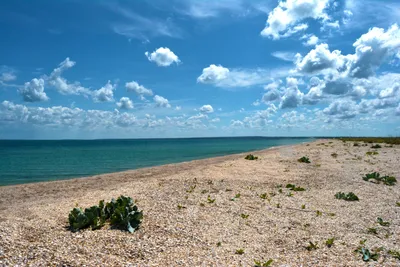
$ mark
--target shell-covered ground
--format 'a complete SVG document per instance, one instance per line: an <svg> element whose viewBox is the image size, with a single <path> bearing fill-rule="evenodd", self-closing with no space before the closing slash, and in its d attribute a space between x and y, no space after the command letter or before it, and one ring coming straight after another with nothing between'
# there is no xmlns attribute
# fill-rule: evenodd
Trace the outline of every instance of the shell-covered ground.
<svg viewBox="0 0 400 267"><path fill-rule="evenodd" d="M241 154L177 164L71 180L0 187L0 266L227 266L254 266L254 260L265 262L272 258L274 266L400 266L400 260L391 255L400 250L400 146L383 145L378 149L372 149L370 144L344 142L337 140L319 140L308 144L281 147L252 153L260 159L251 161L244 159L245 154ZM87 207L97 204L100 199L108 201L121 195L132 196L145 215L140 229L132 234L107 227L95 231L85 230L74 233L68 230L68 212L76 206ZM399 182L393 186L364 181L362 177L367 173L376 171L382 174L396 177ZM355 251L361 247L379 255L378 261L363 262L362 254ZM354 193L359 197L359 201L347 201L334 198L337 192ZM306 191L294 191L285 187L290 183ZM299 163L298 158L308 156L311 163ZM390 224L386 227L378 224L377 217ZM326 241L334 237L333 246L327 247ZM370 151L378 151L377 155L366 155ZM311 247L310 242L317 246Z"/></svg>

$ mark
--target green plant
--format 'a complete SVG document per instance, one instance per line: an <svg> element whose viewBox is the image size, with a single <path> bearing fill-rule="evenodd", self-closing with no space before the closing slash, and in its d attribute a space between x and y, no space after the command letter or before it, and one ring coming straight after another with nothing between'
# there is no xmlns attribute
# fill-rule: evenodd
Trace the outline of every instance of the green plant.
<svg viewBox="0 0 400 267"><path fill-rule="evenodd" d="M302 156L304 157L299 158L298 161L298 162L305 163L311 163L308 157Z"/></svg>
<svg viewBox="0 0 400 267"><path fill-rule="evenodd" d="M331 239L327 239L325 242L326 246L329 248L333 246L335 238L329 238Z"/></svg>
<svg viewBox="0 0 400 267"><path fill-rule="evenodd" d="M280 193L284 193L283 192L282 188L279 188L278 192Z"/></svg>
<svg viewBox="0 0 400 267"><path fill-rule="evenodd" d="M369 151L365 153L367 154L365 155L377 155L380 153L376 151Z"/></svg>
<svg viewBox="0 0 400 267"><path fill-rule="evenodd" d="M185 191L188 193L192 193L196 187L196 185L192 186L189 186L191 187L187 190Z"/></svg>
<svg viewBox="0 0 400 267"><path fill-rule="evenodd" d="M305 209L306 207L307 206L303 204L301 207L301 209Z"/></svg>
<svg viewBox="0 0 400 267"><path fill-rule="evenodd" d="M231 197L231 201L235 201L233 200L240 198L241 194L240 193L236 194L232 199Z"/></svg>
<svg viewBox="0 0 400 267"><path fill-rule="evenodd" d="M399 260L400 260L400 252L398 251L393 250L389 250L388 253L389 254L393 257Z"/></svg>
<svg viewBox="0 0 400 267"><path fill-rule="evenodd" d="M214 203L216 199L211 199L210 195L208 195L207 202L211 204L212 203Z"/></svg>
<svg viewBox="0 0 400 267"><path fill-rule="evenodd" d="M396 202L396 206L399 207L400 207L400 202Z"/></svg>
<svg viewBox="0 0 400 267"><path fill-rule="evenodd" d="M249 154L244 158L247 160L257 160L258 158L258 157L251 154Z"/></svg>
<svg viewBox="0 0 400 267"><path fill-rule="evenodd" d="M322 216L322 212L318 210L316 212L317 217L318 216Z"/></svg>
<svg viewBox="0 0 400 267"><path fill-rule="evenodd" d="M290 190L295 191L305 191L305 189L301 187L296 187L295 185L291 184L287 184L286 187L287 188Z"/></svg>
<svg viewBox="0 0 400 267"><path fill-rule="evenodd" d="M356 252L360 252L358 253L362 254L362 260L366 262L367 262L372 259L372 260L377 261L379 257L379 254L377 253L372 253L366 248L359 248L361 249L357 249Z"/></svg>
<svg viewBox="0 0 400 267"><path fill-rule="evenodd" d="M309 245L307 246L306 247L307 250L310 251L315 250L319 248L318 245L317 241L315 244L313 242L309 241Z"/></svg>
<svg viewBox="0 0 400 267"><path fill-rule="evenodd" d="M358 147L359 145L359 143L354 143L353 146Z"/></svg>
<svg viewBox="0 0 400 267"><path fill-rule="evenodd" d="M390 222L385 221L384 222L382 218L378 217L377 220L378 223L382 226L389 226L390 224Z"/></svg>
<svg viewBox="0 0 400 267"><path fill-rule="evenodd" d="M205 189L200 192L203 194L208 193L208 190L205 190Z"/></svg>
<svg viewBox="0 0 400 267"><path fill-rule="evenodd" d="M391 186L395 185L397 183L397 179L395 177L389 176L380 176L380 173L376 172L371 173L367 174L366 175L362 177L364 181L368 181L372 179L376 181L375 182L379 184L381 182L382 182L386 185Z"/></svg>
<svg viewBox="0 0 400 267"><path fill-rule="evenodd" d="M293 195L293 193L292 192L288 192L287 195L288 197L292 197Z"/></svg>
<svg viewBox="0 0 400 267"><path fill-rule="evenodd" d="M249 216L249 214L247 214L247 215L242 213L241 216L243 219L247 219Z"/></svg>
<svg viewBox="0 0 400 267"><path fill-rule="evenodd" d="M219 247L223 244L220 242L219 241L216 245L218 246L216 247Z"/></svg>
<svg viewBox="0 0 400 267"><path fill-rule="evenodd" d="M346 194L342 192L339 192L335 194L335 198L338 199L342 199L346 201L357 201L360 199L352 192L350 192Z"/></svg>
<svg viewBox="0 0 400 267"><path fill-rule="evenodd" d="M281 207L280 203L277 203L276 206L277 208L281 208Z"/></svg>
<svg viewBox="0 0 400 267"><path fill-rule="evenodd" d="M235 254L241 255L244 254L244 249L237 249L235 252Z"/></svg>
<svg viewBox="0 0 400 267"><path fill-rule="evenodd" d="M198 204L202 207L204 207L206 205L203 203Z"/></svg>
<svg viewBox="0 0 400 267"><path fill-rule="evenodd" d="M131 197L120 196L117 200L112 199L111 201L105 204L103 199L100 201L98 206L93 206L84 210L84 211L80 208L74 208L69 214L69 224L72 231L88 228L90 226L92 230L101 228L108 219L110 222L111 226L132 232L139 227L140 224L143 217L142 211L138 211L138 209Z"/></svg>
<svg viewBox="0 0 400 267"><path fill-rule="evenodd" d="M368 228L367 231L367 233L377 235L378 233L376 228Z"/></svg>
<svg viewBox="0 0 400 267"><path fill-rule="evenodd" d="M177 206L179 210L186 208L186 207L180 204L177 205Z"/></svg>
<svg viewBox="0 0 400 267"><path fill-rule="evenodd" d="M338 154L337 153L333 153L330 155L334 158L337 158Z"/></svg>
<svg viewBox="0 0 400 267"><path fill-rule="evenodd" d="M382 146L378 144L371 146L371 148L376 149L382 148Z"/></svg>
<svg viewBox="0 0 400 267"><path fill-rule="evenodd" d="M273 261L272 259L268 260L267 262L263 262L263 263L260 261L254 260L255 266L256 267L267 267L272 266L270 265L274 262Z"/></svg>
<svg viewBox="0 0 400 267"><path fill-rule="evenodd" d="M212 180L208 180L207 183L209 185L213 185L213 181Z"/></svg>
<svg viewBox="0 0 400 267"><path fill-rule="evenodd" d="M259 195L260 198L266 200L264 199L268 199L267 193L264 193Z"/></svg>

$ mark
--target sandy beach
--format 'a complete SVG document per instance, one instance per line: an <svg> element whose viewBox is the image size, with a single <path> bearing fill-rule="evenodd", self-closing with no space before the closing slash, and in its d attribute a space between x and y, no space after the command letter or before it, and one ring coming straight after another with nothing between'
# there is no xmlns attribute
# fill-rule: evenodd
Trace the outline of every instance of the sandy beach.
<svg viewBox="0 0 400 267"><path fill-rule="evenodd" d="M273 258L273 266L400 266L400 260L388 254L388 250L400 251L400 207L395 204L400 201L400 182L393 186L364 181L361 176L374 171L400 179L400 146L382 145L381 149L372 149L371 144L356 146L351 142L344 142L337 140L318 140L307 144L280 147L254 152L260 159L252 161L243 159L246 154L234 155L77 179L0 187L0 266L254 266L254 260L267 261ZM76 206L87 207L95 205L102 199L108 201L121 195L125 195L137 200L138 206L145 214L140 230L132 234L106 227L96 231L86 230L74 233L68 230L68 212ZM363 262L361 254L354 252L360 245L373 251L382 247L378 261ZM361 200L353 202L335 199L335 193L340 192L354 192ZM301 192L294 192L284 187L289 183L306 189ZM296 160L304 155L310 158L311 164L301 163ZM377 217L390 222L390 226L382 226L377 223ZM306 249L310 241L317 244L318 248L310 251ZM331 238L335 239L332 247L327 247L325 241ZM378 151L378 155L365 155L369 151ZM208 196L216 202L207 203ZM268 199L260 198L265 193Z"/></svg>

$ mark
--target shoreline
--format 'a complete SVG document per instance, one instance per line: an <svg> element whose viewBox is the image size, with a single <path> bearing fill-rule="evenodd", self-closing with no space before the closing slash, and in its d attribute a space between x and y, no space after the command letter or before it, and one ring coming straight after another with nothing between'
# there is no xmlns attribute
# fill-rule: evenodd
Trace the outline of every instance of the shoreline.
<svg viewBox="0 0 400 267"><path fill-rule="evenodd" d="M322 139L301 144L281 146L255 151L102 175L66 180L24 184L0 187L0 266L41 266L45 265L88 266L254 266L254 260L266 261L273 259L273 266L365 266L360 254L354 252L360 245L360 241L367 240L363 246L373 252L382 247L377 264L387 266L397 266L399 261L391 256L388 251L400 251L400 208L395 205L400 201L399 184L392 186L367 182L361 178L364 174L375 171L396 177L400 181L400 146L382 146L373 156L366 153L373 150L370 144L353 147L353 142L343 142L338 140ZM95 231L88 229L74 233L68 230L68 213L76 206L85 208L96 204L103 199L108 201L121 195L129 196L136 200L138 206L144 213L144 219L138 231L132 234L106 227ZM354 192L360 200L353 202L335 199L336 192ZM289 183L306 189L299 192L285 188ZM303 156L310 157L311 164L300 163L296 160ZM245 160L244 156L251 153L260 158L253 161ZM378 217L391 224L383 227L376 222ZM333 247L326 247L325 241L334 237ZM311 241L318 247L310 251L306 249ZM242 248L243 254L235 253ZM208 198L215 199L210 204ZM375 229L373 234L367 229Z"/></svg>
<svg viewBox="0 0 400 267"><path fill-rule="evenodd" d="M122 174L127 173L131 174L132 172L139 171L144 171L155 168L173 167L175 165L183 165L191 163L196 163L200 164L204 161L229 159L236 156L242 156L247 154L262 153L275 149L287 147L292 147L306 144L315 142L319 140L330 140L328 139L313 139L312 141L299 143L297 144L293 144L274 146L268 148L257 150L252 150L250 151L231 154L220 156L203 158L173 163L143 167L135 169L132 169L121 171L105 173L98 174L86 176L74 177L62 179L58 179L45 181L33 182L5 185L0 185L0 193L2 188L7 187L14 187L28 185L37 184L41 184L54 183L68 181L73 180L88 179L92 179L97 178L100 176L108 176Z"/></svg>

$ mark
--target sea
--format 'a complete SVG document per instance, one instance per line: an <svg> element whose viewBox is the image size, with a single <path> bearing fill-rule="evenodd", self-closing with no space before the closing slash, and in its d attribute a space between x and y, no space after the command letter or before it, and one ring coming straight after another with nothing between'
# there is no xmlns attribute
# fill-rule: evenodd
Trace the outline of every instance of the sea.
<svg viewBox="0 0 400 267"><path fill-rule="evenodd" d="M253 137L238 137L224 138L189 138L167 139L116 139L94 140L0 140L0 186L75 178L122 171L207 158L264 149L284 145L297 144L312 141L312 138Z"/></svg>

